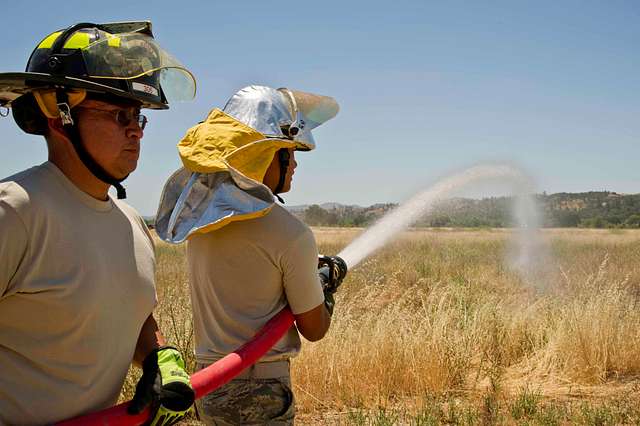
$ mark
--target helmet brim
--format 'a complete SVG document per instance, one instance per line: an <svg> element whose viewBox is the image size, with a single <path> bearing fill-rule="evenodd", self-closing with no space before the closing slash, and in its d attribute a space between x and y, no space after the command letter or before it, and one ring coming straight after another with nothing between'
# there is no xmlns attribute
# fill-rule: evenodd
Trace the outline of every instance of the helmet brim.
<svg viewBox="0 0 640 426"><path fill-rule="evenodd" d="M92 81L78 78L61 76L53 76L49 74L28 72L18 72L14 73L0 73L0 106L7 107L11 107L11 102L23 95L37 89L56 87L64 87L82 89L92 92L111 95L122 98L142 103L141 108L158 109L169 109L167 104L160 102L154 102L150 100L144 100L126 91Z"/></svg>

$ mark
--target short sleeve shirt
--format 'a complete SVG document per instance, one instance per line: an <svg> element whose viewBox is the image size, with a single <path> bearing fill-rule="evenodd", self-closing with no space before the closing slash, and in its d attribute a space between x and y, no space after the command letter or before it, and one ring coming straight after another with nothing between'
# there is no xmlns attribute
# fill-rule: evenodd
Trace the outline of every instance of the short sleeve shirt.
<svg viewBox="0 0 640 426"><path fill-rule="evenodd" d="M153 241L141 217L129 205L110 199L106 201L96 200L80 190L52 163L45 163L0 181L0 424L42 424L51 423L111 406L116 402L132 359L140 329L156 303L154 280L155 261Z"/></svg>
<svg viewBox="0 0 640 426"><path fill-rule="evenodd" d="M248 341L263 325L288 304L294 314L304 313L322 304L324 297L317 272L318 254L314 237L310 229L282 207L277 204L265 217L232 223L212 232L194 235L188 241L187 250L194 320L196 355L198 362L207 363L216 361ZM296 330L293 326L284 337L263 357L263 361L284 359L296 355L300 348L300 339Z"/></svg>

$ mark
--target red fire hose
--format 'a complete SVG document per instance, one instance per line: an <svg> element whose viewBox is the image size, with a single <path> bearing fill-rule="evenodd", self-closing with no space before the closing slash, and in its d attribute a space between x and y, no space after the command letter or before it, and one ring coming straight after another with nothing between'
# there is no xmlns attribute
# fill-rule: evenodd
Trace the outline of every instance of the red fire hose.
<svg viewBox="0 0 640 426"><path fill-rule="evenodd" d="M265 324L251 340L232 353L204 369L194 373L191 377L191 383L195 391L196 399L200 398L228 382L248 367L256 362L282 337L293 324L294 318L289 308L285 307ZM137 415L129 415L126 411L129 401L116 406L94 413L58 423L58 425L69 426L101 425L120 426L127 426L142 425L149 419L150 413L148 409Z"/></svg>

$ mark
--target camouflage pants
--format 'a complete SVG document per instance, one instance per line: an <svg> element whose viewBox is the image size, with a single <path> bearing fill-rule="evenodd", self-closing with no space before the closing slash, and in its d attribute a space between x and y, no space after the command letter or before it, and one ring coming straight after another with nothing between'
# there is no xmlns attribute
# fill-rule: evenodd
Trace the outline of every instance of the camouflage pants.
<svg viewBox="0 0 640 426"><path fill-rule="evenodd" d="M197 409L201 421L208 425L224 426L241 425L294 425L295 405L289 375L271 378L253 377L249 374L244 374L241 378L237 378L197 401ZM198 365L199 370L207 365Z"/></svg>

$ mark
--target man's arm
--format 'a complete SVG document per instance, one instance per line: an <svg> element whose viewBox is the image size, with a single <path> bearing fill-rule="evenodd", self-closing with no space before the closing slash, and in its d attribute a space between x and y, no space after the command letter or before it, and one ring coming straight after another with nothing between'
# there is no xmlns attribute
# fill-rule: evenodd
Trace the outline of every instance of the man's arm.
<svg viewBox="0 0 640 426"><path fill-rule="evenodd" d="M155 349L166 345L166 342L152 314L146 319L146 320L141 329L136 346L134 356L134 363L139 366L142 366L144 360L148 354Z"/></svg>
<svg viewBox="0 0 640 426"><path fill-rule="evenodd" d="M290 307L294 315L298 330L304 338L310 341L320 340L326 333L330 325L330 315L324 304L324 295L318 271L318 253L313 233L309 230L302 234L295 241L291 241L282 261L284 290Z"/></svg>
<svg viewBox="0 0 640 426"><path fill-rule="evenodd" d="M312 342L318 341L324 337L330 326L331 321L331 317L324 303L309 311L300 314L294 315L295 321L299 332L308 340Z"/></svg>
<svg viewBox="0 0 640 426"><path fill-rule="evenodd" d="M25 256L28 245L27 232L22 221L15 210L0 198L0 298L9 290L10 284Z"/></svg>

